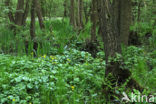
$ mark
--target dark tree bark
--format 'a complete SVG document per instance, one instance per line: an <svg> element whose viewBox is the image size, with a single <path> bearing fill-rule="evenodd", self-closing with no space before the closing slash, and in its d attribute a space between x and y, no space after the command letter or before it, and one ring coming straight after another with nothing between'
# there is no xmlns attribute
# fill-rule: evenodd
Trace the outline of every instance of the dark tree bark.
<svg viewBox="0 0 156 104"><path fill-rule="evenodd" d="M26 3L24 12L22 21L22 25L25 25L27 17L28 17L28 15L30 7L30 2L29 4L30 0L26 0Z"/></svg>
<svg viewBox="0 0 156 104"><path fill-rule="evenodd" d="M11 11L10 5L8 4L10 4L10 0L6 0L5 3L6 7L7 5L9 9L10 9L8 15L10 22L11 22L19 26L21 26L25 24L27 16L28 16L29 8L29 1L31 0L27 0L26 2L25 9L24 11L24 0L18 0L18 2L16 10L15 17L14 17L12 12Z"/></svg>
<svg viewBox="0 0 156 104"><path fill-rule="evenodd" d="M140 19L141 11L141 7L142 1L139 1L138 4L138 12L137 21L140 22L141 18Z"/></svg>
<svg viewBox="0 0 156 104"><path fill-rule="evenodd" d="M100 14L101 18L99 21L100 21L101 31L104 43L105 58L106 62L106 69L105 73L108 79L113 77L115 79L111 80L109 80L113 83L117 83L119 86L123 84L127 80L130 78L130 81L128 82L127 86L131 88L134 88L141 91L144 89L133 79L129 77L131 76L131 74L130 70L126 69L122 69L120 66L122 62L120 61L114 61L111 59L109 61L109 58L114 58L116 57L116 53L122 54L121 53L121 47L120 32L121 34L120 25L120 13L122 6L120 0L114 0L113 3L113 4L108 0L100 0L101 6L101 10ZM110 90L105 91L108 93L112 93L110 88ZM115 85L112 85L112 87L114 86L115 88ZM112 75L110 78L109 75ZM124 20L124 17L123 18Z"/></svg>
<svg viewBox="0 0 156 104"><path fill-rule="evenodd" d="M24 0L18 0L18 2L15 15L15 24L21 26L22 24L23 15L24 11Z"/></svg>
<svg viewBox="0 0 156 104"><path fill-rule="evenodd" d="M114 57L117 52L120 53L121 53L121 48L119 38L119 33L118 33L116 20L113 19L117 19L113 17L113 12L111 7L111 3L107 0L102 0L101 3L102 3L101 10L101 27L104 28L100 30L102 30L102 36L104 41L104 45L105 49L104 47L105 52L106 62L108 65L108 58L110 57Z"/></svg>
<svg viewBox="0 0 156 104"><path fill-rule="evenodd" d="M76 28L75 13L75 2L74 1L76 0L70 0L70 22L73 27Z"/></svg>
<svg viewBox="0 0 156 104"><path fill-rule="evenodd" d="M98 32L99 35L102 35L102 26L101 25L102 19L101 16L102 18L101 11L102 7L101 9L102 5L101 7L102 3L101 5L102 0L98 0L97 3L97 10L98 22L99 27Z"/></svg>
<svg viewBox="0 0 156 104"><path fill-rule="evenodd" d="M81 27L79 26L81 25L80 22L80 0L77 0L77 8L76 6L77 9L76 14L77 12L76 18L76 22L78 23L76 23L79 31Z"/></svg>
<svg viewBox="0 0 156 104"><path fill-rule="evenodd" d="M83 0L79 0L79 14L80 18L79 16L80 20L79 18L80 24L80 29L84 28L83 27Z"/></svg>
<svg viewBox="0 0 156 104"><path fill-rule="evenodd" d="M40 4L38 0L33 0L35 1L36 11L38 18L41 30L42 29L44 29L45 28L43 20L43 17Z"/></svg>
<svg viewBox="0 0 156 104"><path fill-rule="evenodd" d="M63 3L64 7L64 17L67 17L67 0L64 0L64 5Z"/></svg>
<svg viewBox="0 0 156 104"><path fill-rule="evenodd" d="M76 4L78 4L76 6L77 10L75 11L76 15L75 18L76 22L76 26L79 32L82 30L83 26L83 4L82 0L77 0Z"/></svg>
<svg viewBox="0 0 156 104"><path fill-rule="evenodd" d="M120 7L119 14L120 14L119 18L120 24L119 22L120 26L120 30L119 34L120 34L121 43L125 45L128 45L129 36L130 32L130 27L132 19L132 11L131 4L131 0L120 0Z"/></svg>
<svg viewBox="0 0 156 104"><path fill-rule="evenodd" d="M32 0L31 11L31 18L30 31L31 40L34 40L35 36L35 4L36 6L35 2L36 4L35 0Z"/></svg>
<svg viewBox="0 0 156 104"><path fill-rule="evenodd" d="M92 0L91 13L91 20L92 24L91 31L91 40L93 43L96 39L96 31L97 17L97 6L96 2L97 4L96 0Z"/></svg>

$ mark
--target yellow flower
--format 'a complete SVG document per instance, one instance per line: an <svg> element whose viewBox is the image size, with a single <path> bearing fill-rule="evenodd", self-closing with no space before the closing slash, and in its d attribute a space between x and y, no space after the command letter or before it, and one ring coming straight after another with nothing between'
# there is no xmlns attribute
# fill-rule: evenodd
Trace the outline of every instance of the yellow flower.
<svg viewBox="0 0 156 104"><path fill-rule="evenodd" d="M55 56L51 56L49 57L53 60L57 58Z"/></svg>
<svg viewBox="0 0 156 104"><path fill-rule="evenodd" d="M54 56L50 56L51 60L53 57Z"/></svg>
<svg viewBox="0 0 156 104"><path fill-rule="evenodd" d="M73 86L71 86L71 88L73 91L75 87Z"/></svg>
<svg viewBox="0 0 156 104"><path fill-rule="evenodd" d="M71 62L70 58L69 60L68 58L67 61Z"/></svg>
<svg viewBox="0 0 156 104"><path fill-rule="evenodd" d="M35 53L31 52L31 56L32 55Z"/></svg>
<svg viewBox="0 0 156 104"><path fill-rule="evenodd" d="M12 99L13 102L15 102L15 99Z"/></svg>
<svg viewBox="0 0 156 104"><path fill-rule="evenodd" d="M44 55L43 58L46 58L46 55Z"/></svg>

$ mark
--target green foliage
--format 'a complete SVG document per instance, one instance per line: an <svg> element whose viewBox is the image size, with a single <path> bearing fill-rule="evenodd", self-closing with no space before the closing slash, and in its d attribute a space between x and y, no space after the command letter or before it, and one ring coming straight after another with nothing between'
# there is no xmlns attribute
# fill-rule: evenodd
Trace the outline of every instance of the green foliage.
<svg viewBox="0 0 156 104"><path fill-rule="evenodd" d="M11 40L15 37L14 36L12 31L8 29L8 31L5 27L1 27L0 30L1 31L0 34L0 52L6 51L4 52L9 53L10 50L12 46L16 45L15 44L14 40Z"/></svg>
<svg viewBox="0 0 156 104"><path fill-rule="evenodd" d="M36 35L35 40L32 41L29 34L29 20L28 23L25 27L17 27L17 30L20 30L16 32L16 37L14 33L14 32L9 29L8 28L6 25L0 27L0 52L3 53L12 53L20 55L22 55L26 54L31 55L32 52L34 52L34 54L38 55L38 56L51 53L50 51L51 51L56 48L57 48L56 52L61 53L64 51L65 46L74 44L74 43L76 40L77 39L76 34L72 29L72 28L69 23L69 20L66 19L62 20L57 19L53 19L51 20L47 20L49 21L45 22L45 30L41 31L39 25L37 21L36 24ZM38 46L37 45L37 50L34 50L33 47L34 42L37 42ZM28 44L27 48L26 45L26 44ZM25 51L27 50L28 52ZM72 44L69 44L70 43Z"/></svg>
<svg viewBox="0 0 156 104"><path fill-rule="evenodd" d="M60 46L56 48L60 48L58 50L59 53L62 53L64 51L65 47L67 48L68 46L74 44L74 43L77 38L76 39L76 34L73 30L71 25L69 24L69 20L67 19L63 19L65 20L56 20L52 22L50 22L53 28L52 27L53 31L53 44L59 45Z"/></svg>
<svg viewBox="0 0 156 104"><path fill-rule="evenodd" d="M90 36L91 32L90 34L91 30L92 23L90 21L85 25L84 29L80 32L79 37L78 36L79 41L85 42L87 40L85 39L90 39L91 35Z"/></svg>
<svg viewBox="0 0 156 104"><path fill-rule="evenodd" d="M93 59L90 54L85 52L81 52L77 50L71 50L69 51L65 51L62 55L50 56L50 57L45 55L41 57L37 58L22 56L24 57L16 57L8 55L8 56L4 55L0 55L0 62L1 60L0 67L1 68L0 75L0 88L1 92L0 97L0 103L9 103L13 102L25 104L29 103L40 104L44 104L46 101L46 104L65 104L70 102L72 104L77 104L86 102L91 103L96 103L105 102L99 97L102 97L101 88L102 84L104 80L104 71L103 67L105 66L104 60L100 59ZM96 100L99 99L99 101Z"/></svg>
<svg viewBox="0 0 156 104"><path fill-rule="evenodd" d="M42 11L42 12L45 17L50 17L48 18L55 17L63 17L64 9L64 3L63 5L64 1L65 0L43 0L45 1L41 0L40 0ZM67 4L69 4L69 1L67 0Z"/></svg>
<svg viewBox="0 0 156 104"><path fill-rule="evenodd" d="M121 86L112 87L113 84L105 77L105 73L104 69L105 65L105 61L103 59L104 55L103 51L98 53L98 58L93 58L88 52L79 51L75 49L70 49L72 50L65 51L60 55L50 56L44 55L35 59L32 54L31 58L26 56L20 57L16 57L8 55L0 54L0 70L1 68L0 75L0 90L2 91L0 97L0 103L9 103L13 102L25 104L29 103L42 104L46 103L47 104L64 104L68 103L75 104L83 103L85 102L94 104L99 103L105 103L105 96L102 92L102 84L106 85L106 89L110 89L114 92L115 90L115 95L108 95L115 97L119 101L122 99L116 95L122 94L122 92L127 91L125 87L128 81ZM151 91L155 91L155 77L154 77L156 73L155 70L156 65L154 57L156 57L156 52L151 52L150 54L142 53L146 51L142 48L138 48L133 46L124 49L122 59L124 59L124 67L132 71L132 77L135 79L141 84L147 87ZM154 68L150 69L147 63L149 60L153 67ZM116 60L120 60L121 56L119 55Z"/></svg>
<svg viewBox="0 0 156 104"><path fill-rule="evenodd" d="M118 87L117 82L112 83L113 77L110 73L110 79L105 78L105 54L102 49L104 49L101 37L98 34L97 39L99 43L98 47L99 51L94 59L88 52L80 51L86 42L90 42L91 27L92 23L89 21L80 32L79 35L76 30L75 32L69 22L69 18L63 18L64 6L64 0L40 0L42 12L44 16L45 30L40 29L38 21L36 21L35 26L36 35L34 40L31 40L29 31L30 25L30 17L29 15L25 26L16 26L16 31L10 31L10 23L7 17L9 11L8 7L4 6L4 0L0 0L0 4L0 54L0 103L3 104L48 104L103 104L111 102L109 97L107 101L105 96L114 97L116 102L121 102L121 98L122 92L130 92L131 89L127 89L126 87L128 80L122 85ZM155 87L156 89L156 50L155 52L156 44L156 30L155 9L152 9L155 7L154 0L143 0L134 0L137 4L134 8L133 14L134 22L130 30L137 32L140 38L144 44L139 47L132 46L128 47L123 47L122 51L122 55L118 54L116 55L117 57L112 60L121 62L121 68L129 70L132 72L132 77L143 86L147 89L143 93L147 94L156 92ZM90 10L91 0L84 0L83 2L88 14ZM10 7L13 14L16 12L16 8L17 0L13 0ZM67 0L67 14L69 17L70 5L70 1ZM139 14L137 14L139 10L138 5L140 1L141 3L140 21L139 18ZM114 93L107 95L103 90L109 90ZM146 35L148 32L152 35L147 39ZM133 92L137 94L139 91L133 89ZM37 49L32 48L37 43Z"/></svg>
<svg viewBox="0 0 156 104"><path fill-rule="evenodd" d="M130 47L126 48L123 48L123 57L122 55L123 61L124 63L122 67L125 67L123 68L128 69L132 71L132 77L135 79L144 86L145 86L151 91L155 91L154 87L156 87L156 84L152 83L155 82L155 76L156 72L155 74L156 69L155 71L156 63L156 53L155 51L149 52L147 52L145 48L140 48L133 46Z"/></svg>

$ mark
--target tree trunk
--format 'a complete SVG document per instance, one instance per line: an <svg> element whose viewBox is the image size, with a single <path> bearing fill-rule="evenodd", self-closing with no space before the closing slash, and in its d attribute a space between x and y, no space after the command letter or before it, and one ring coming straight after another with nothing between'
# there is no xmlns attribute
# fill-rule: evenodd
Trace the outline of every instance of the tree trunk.
<svg viewBox="0 0 156 104"><path fill-rule="evenodd" d="M141 7L142 1L139 1L138 4L138 11L137 22L140 22L141 18L140 19L141 11Z"/></svg>
<svg viewBox="0 0 156 104"><path fill-rule="evenodd" d="M117 23L117 26L116 24L112 25L115 26L114 29L115 27L119 35L121 43L125 45L128 45L128 41L130 32L131 18L132 20L131 16L132 18L131 5L131 0L115 0L112 5L113 13L113 19L114 23Z"/></svg>
<svg viewBox="0 0 156 104"><path fill-rule="evenodd" d="M45 28L43 20L43 17L40 4L38 0L34 0L35 2L36 11L38 18L41 30L42 29L44 29Z"/></svg>
<svg viewBox="0 0 156 104"><path fill-rule="evenodd" d="M26 0L26 3L24 12L22 21L22 25L25 25L27 17L29 12L30 4L29 5L30 0Z"/></svg>
<svg viewBox="0 0 156 104"><path fill-rule="evenodd" d="M64 0L64 17L67 17L67 0Z"/></svg>
<svg viewBox="0 0 156 104"><path fill-rule="evenodd" d="M110 57L114 57L117 52L119 53L121 52L121 48L119 38L119 34L117 30L117 23L115 23L116 21L112 19L115 19L112 14L113 14L113 12L111 8L111 4L110 2L106 0L102 0L101 13L101 27L103 28L102 31L102 35L104 42L104 46L106 62L108 65L108 58Z"/></svg>
<svg viewBox="0 0 156 104"><path fill-rule="evenodd" d="M96 0L92 0L91 13L91 20L92 24L91 31L91 40L93 43L96 39L96 31L97 17L97 7L95 6L97 6L96 2L97 4Z"/></svg>
<svg viewBox="0 0 156 104"><path fill-rule="evenodd" d="M76 28L75 13L75 2L74 1L76 0L70 0L70 22L73 27Z"/></svg>
<svg viewBox="0 0 156 104"><path fill-rule="evenodd" d="M30 31L31 40L34 40L35 36L35 8L36 10L35 5L36 5L35 2L36 4L35 0L32 0L31 11L31 18Z"/></svg>
<svg viewBox="0 0 156 104"><path fill-rule="evenodd" d="M99 35L102 35L102 28L101 24L102 20L101 17L102 17L101 13L102 7L101 9L102 5L102 3L101 5L102 0L98 0L97 3L97 10L98 22L99 27L98 32Z"/></svg>
<svg viewBox="0 0 156 104"><path fill-rule="evenodd" d="M83 0L79 0L79 9L80 7L79 12L79 14L80 18L79 16L80 20L79 18L80 22L80 29L84 28L83 27Z"/></svg>
<svg viewBox="0 0 156 104"><path fill-rule="evenodd" d="M127 85L130 88L134 88L141 91L144 89L133 79L129 77L131 76L131 72L127 69L123 69L119 66L124 62L118 61L114 61L111 59L116 57L116 53L120 53L121 55L121 47L120 32L121 34L120 25L120 11L122 11L121 8L124 9L121 4L120 0L114 0L113 3L113 4L108 0L101 0L101 10L100 14L101 18L99 21L100 21L101 31L104 43L105 58L106 62L106 68L105 72L107 79L112 78L113 76L113 80L111 79L112 85L113 83L112 87L114 87L117 85L113 84L114 82L115 83L120 86L121 85L127 80L130 78L131 79L130 80ZM107 93L113 93L111 89L109 91L109 89L105 92ZM123 24L125 23L126 25L126 22L123 22ZM128 28L127 28L128 30L130 29ZM111 75L111 77L108 76ZM103 88L105 86L104 84ZM110 60L108 59L111 58ZM105 91L105 89L103 90ZM124 17L123 18L124 20Z"/></svg>
<svg viewBox="0 0 156 104"><path fill-rule="evenodd" d="M76 17L76 24L79 31L80 28L80 10L79 6L80 4L80 0L76 0L76 5L77 11L76 9L76 14L75 19Z"/></svg>
<svg viewBox="0 0 156 104"><path fill-rule="evenodd" d="M24 9L24 0L18 0L18 2L15 15L15 24L19 26L23 25L22 24L23 15Z"/></svg>
<svg viewBox="0 0 156 104"><path fill-rule="evenodd" d="M29 1L31 0L26 0L25 11L24 8L24 0L18 0L16 11L15 15L15 19L12 12L11 11L10 5L8 4L10 4L10 0L6 0L5 3L5 4L9 9L8 17L9 17L10 22L11 22L19 26L25 25L26 19L28 15L29 11Z"/></svg>
<svg viewBox="0 0 156 104"><path fill-rule="evenodd" d="M130 27L132 19L132 13L131 8L132 10L131 5L131 0L120 0L121 4L120 2L120 9L121 7L119 14L120 12L119 22L120 20L120 34L119 32L120 35L121 43L125 45L128 45L128 41L130 32Z"/></svg>
<svg viewBox="0 0 156 104"><path fill-rule="evenodd" d="M83 27L83 4L82 0L77 0L77 8L76 6L77 9L76 14L78 14L74 17L76 17L76 23L78 31L81 31Z"/></svg>

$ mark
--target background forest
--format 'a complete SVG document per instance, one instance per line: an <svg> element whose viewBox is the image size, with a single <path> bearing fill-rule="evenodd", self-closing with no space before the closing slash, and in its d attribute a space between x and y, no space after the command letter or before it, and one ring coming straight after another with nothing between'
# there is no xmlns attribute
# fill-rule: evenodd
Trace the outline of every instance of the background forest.
<svg viewBox="0 0 156 104"><path fill-rule="evenodd" d="M156 0L0 0L0 80L0 104L123 104L127 103L127 100L123 98L125 94L129 97L129 103L140 104L156 104ZM138 101L139 98L131 99L131 95L132 93L139 96L144 95L148 96ZM152 94L155 98L149 98Z"/></svg>

